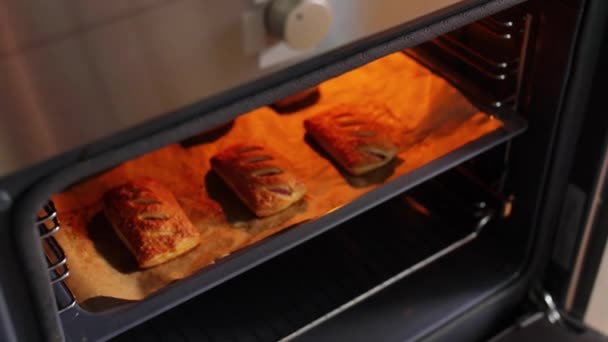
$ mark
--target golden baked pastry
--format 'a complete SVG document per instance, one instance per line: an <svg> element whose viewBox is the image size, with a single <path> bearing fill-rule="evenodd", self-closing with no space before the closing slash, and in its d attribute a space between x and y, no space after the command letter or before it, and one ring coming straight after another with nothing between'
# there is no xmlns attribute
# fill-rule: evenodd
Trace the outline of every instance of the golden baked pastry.
<svg viewBox="0 0 608 342"><path fill-rule="evenodd" d="M151 179L138 179L114 188L105 193L103 199L104 212L117 234L132 253L141 268L147 268L163 263L179 256L189 251L200 243L200 233L189 220L178 203L173 194L160 183Z"/></svg>
<svg viewBox="0 0 608 342"><path fill-rule="evenodd" d="M354 175L361 175L378 168L390 162L398 152L398 148L391 139L391 128L379 121L361 109L345 105L339 105L312 117L304 121L306 132L347 171ZM384 106L381 110L388 111Z"/></svg>
<svg viewBox="0 0 608 342"><path fill-rule="evenodd" d="M259 217L270 216L290 206L301 199L305 193L305 188L289 170L289 163L275 151L261 145L240 143L232 146L218 153L211 158L211 165L213 169L229 186L246 205Z"/></svg>

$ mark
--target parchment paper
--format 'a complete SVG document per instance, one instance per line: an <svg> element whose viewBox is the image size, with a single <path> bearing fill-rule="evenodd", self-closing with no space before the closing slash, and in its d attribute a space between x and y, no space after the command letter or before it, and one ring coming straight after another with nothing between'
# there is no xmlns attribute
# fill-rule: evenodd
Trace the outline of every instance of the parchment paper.
<svg viewBox="0 0 608 342"><path fill-rule="evenodd" d="M392 179L396 178L500 127L500 121L479 111L445 81L401 53L396 53L323 83L320 87L321 97L317 104L295 113L281 115L265 106L240 117L229 125L211 133L160 149L76 184L53 197L62 227L56 237L66 252L71 273L66 282L82 307L91 310L101 310L125 300L140 300L170 283L190 275L220 258L283 229L298 229L296 224L305 220L317 218ZM101 195L110 188L141 176L153 177L164 183L176 196L191 220L201 231L204 240L198 248L181 257L151 269L139 270L133 258L117 237L101 211ZM336 104L345 103L366 106L371 102L382 103L392 110L394 116L381 118L391 123L401 143L400 153L393 163L364 177L349 177L342 173L325 154L306 138L303 126L304 119ZM239 141L264 143L283 153L293 164L293 171L307 186L307 194L304 200L278 215L263 219L256 219L210 169L209 158L221 149Z"/></svg>

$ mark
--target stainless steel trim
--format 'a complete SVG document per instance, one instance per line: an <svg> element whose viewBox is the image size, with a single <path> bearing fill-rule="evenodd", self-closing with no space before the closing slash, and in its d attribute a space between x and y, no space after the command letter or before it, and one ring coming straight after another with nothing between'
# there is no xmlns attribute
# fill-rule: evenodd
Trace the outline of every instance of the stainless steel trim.
<svg viewBox="0 0 608 342"><path fill-rule="evenodd" d="M465 3L472 0L435 0L413 1L391 0L330 0L334 15L328 36L315 49L291 55L286 61L265 68L260 65L262 54L246 54L245 25L262 25L263 21L242 19L260 5L244 0L139 0L134 2L61 0L49 2L30 0L8 0L0 2L0 139L0 178L57 155L150 120L277 71L304 60L389 29L453 5ZM276 45L267 39L262 39L264 56ZM264 32L258 28L252 28L252 32ZM289 54L282 49L278 54Z"/></svg>
<svg viewBox="0 0 608 342"><path fill-rule="evenodd" d="M602 158L601 166L597 181L592 194L589 210L584 223L580 245L579 249L577 253L571 277L568 286L564 308L568 312L572 310L578 287L581 275L582 267L588 251L590 242L591 232L595 222L598 210L602 202L602 194L608 175L608 148L605 148Z"/></svg>

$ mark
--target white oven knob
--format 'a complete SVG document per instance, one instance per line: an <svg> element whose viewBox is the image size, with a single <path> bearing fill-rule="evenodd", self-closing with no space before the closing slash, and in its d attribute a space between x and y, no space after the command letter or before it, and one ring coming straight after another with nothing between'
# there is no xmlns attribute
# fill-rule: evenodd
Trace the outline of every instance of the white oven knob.
<svg viewBox="0 0 608 342"><path fill-rule="evenodd" d="M318 44L325 36L329 30L331 19L331 10L327 0L273 0L267 8L266 19L266 24L271 34L283 40L286 44L295 49L306 49L311 48Z"/></svg>

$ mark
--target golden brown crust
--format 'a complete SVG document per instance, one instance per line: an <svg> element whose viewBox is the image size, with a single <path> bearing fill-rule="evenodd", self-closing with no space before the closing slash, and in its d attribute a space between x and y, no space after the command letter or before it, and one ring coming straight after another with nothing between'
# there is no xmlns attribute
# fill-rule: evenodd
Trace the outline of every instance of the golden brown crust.
<svg viewBox="0 0 608 342"><path fill-rule="evenodd" d="M339 105L308 119L304 123L307 133L343 167L350 173L354 175L360 175L381 167L391 161L397 153L398 149L391 139L391 128L383 124L360 109L345 105ZM383 110L389 115L388 108L375 106L373 110Z"/></svg>
<svg viewBox="0 0 608 342"><path fill-rule="evenodd" d="M200 243L200 236L199 232L188 219L172 193L161 184L151 179L138 179L114 188L105 193L103 198L104 212L117 234L134 255L140 267L147 268L163 263L187 252Z"/></svg>
<svg viewBox="0 0 608 342"><path fill-rule="evenodd" d="M247 206L259 217L270 216L288 207L302 198L305 193L305 188L289 170L289 163L275 151L261 145L240 143L232 146L220 152L211 158L211 165L213 169L232 189Z"/></svg>

